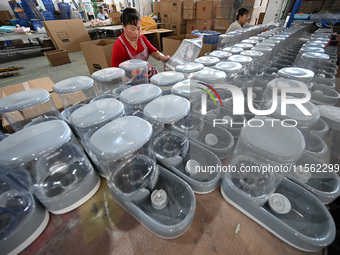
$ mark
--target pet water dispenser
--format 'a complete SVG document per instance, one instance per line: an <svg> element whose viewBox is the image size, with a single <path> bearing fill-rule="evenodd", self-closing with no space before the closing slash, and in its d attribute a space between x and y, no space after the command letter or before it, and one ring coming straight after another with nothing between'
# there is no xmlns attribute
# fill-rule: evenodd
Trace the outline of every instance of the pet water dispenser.
<svg viewBox="0 0 340 255"><path fill-rule="evenodd" d="M232 55L239 55L243 50L243 48L231 46L232 47L226 47L221 50L226 51L232 53Z"/></svg>
<svg viewBox="0 0 340 255"><path fill-rule="evenodd" d="M181 73L173 71L165 71L167 72L162 72L152 76L150 80L151 84L159 86L163 90L162 94L165 95L171 94L171 89L173 85L183 80L184 80L184 75Z"/></svg>
<svg viewBox="0 0 340 255"><path fill-rule="evenodd" d="M123 62L119 64L119 68L123 69L125 72L126 81L127 85L131 85L132 86L140 84L144 84L148 83L148 63L145 61L138 59L132 59Z"/></svg>
<svg viewBox="0 0 340 255"><path fill-rule="evenodd" d="M101 95L108 94L112 94L114 89L126 86L125 70L119 68L111 67L112 68L107 68L99 70L93 73L92 76L96 84L96 86L98 90L98 94Z"/></svg>
<svg viewBox="0 0 340 255"><path fill-rule="evenodd" d="M220 59L220 61L224 61L228 60L229 57L232 56L232 53L227 51L220 50L216 50L212 52L208 55L211 56L216 57Z"/></svg>
<svg viewBox="0 0 340 255"><path fill-rule="evenodd" d="M1 217L0 240L1 254L18 254L22 251L38 238L48 224L49 218L49 213L35 198L30 192L29 188L30 178L29 174L23 170L15 169L8 169L6 172L4 169L0 169L1 176L0 179L0 213Z"/></svg>
<svg viewBox="0 0 340 255"><path fill-rule="evenodd" d="M158 87L154 85L148 84L143 84L141 85L137 85L123 91L120 95L120 101L124 104L125 108L125 111L127 115L136 115L140 117L143 117L143 110L146 105L153 100L161 96L162 92L162 90Z"/></svg>
<svg viewBox="0 0 340 255"><path fill-rule="evenodd" d="M23 128L27 124L31 122L35 122L41 119L61 119L61 116L53 101L49 92L43 89L32 89L12 94L1 99L0 100L0 112L2 116L6 119L14 130L17 131Z"/></svg>
<svg viewBox="0 0 340 255"><path fill-rule="evenodd" d="M204 92L204 91L200 89L205 87L201 84L197 84L197 86L191 86L190 79L186 79L175 84L171 89L171 94L178 95L176 96L181 96L189 100L189 101L194 99L202 95Z"/></svg>
<svg viewBox="0 0 340 255"><path fill-rule="evenodd" d="M176 66L175 71L183 74L185 78L186 79L190 79L193 75L199 71L201 71L204 67L204 65L200 63L195 62L191 62L189 63L181 64Z"/></svg>
<svg viewBox="0 0 340 255"><path fill-rule="evenodd" d="M303 82L310 88L311 86L312 81L314 78L314 72L308 69L296 67L286 67L281 69L280 69L277 74L277 77L288 78L286 79L291 79Z"/></svg>
<svg viewBox="0 0 340 255"><path fill-rule="evenodd" d="M282 240L298 249L311 252L320 250L332 243L335 237L335 225L331 215L321 201L304 188L292 181L283 177L284 169L289 169L290 164L294 165L303 156L305 143L304 138L300 131L294 127L285 127L275 122L268 121L264 118L256 118L258 122L264 124L256 127L247 125L242 130L230 164L236 171L229 172L225 175L221 187L221 193L225 200ZM264 167L276 169L278 171L263 171ZM256 169L252 171L244 171L240 169Z"/></svg>
<svg viewBox="0 0 340 255"><path fill-rule="evenodd" d="M237 62L228 61L224 61L215 65L215 69L225 72L226 76L226 80L224 80L228 83L233 84L238 77L241 73L242 69L242 64L241 64Z"/></svg>
<svg viewBox="0 0 340 255"><path fill-rule="evenodd" d="M66 213L78 207L92 197L98 189L100 185L100 180L79 144L66 123L60 120L50 120L52 121L43 122L18 131L0 142L0 165L7 167L17 167L21 166L31 173L33 180L33 185L31 188L34 194L49 211L55 214L61 214Z"/></svg>
<svg viewBox="0 0 340 255"><path fill-rule="evenodd" d="M195 197L192 190L188 184L156 163L153 147L152 136L152 127L150 123L136 116L126 116L115 120L107 124L94 133L90 139L89 146L92 156L103 165L106 170L108 184L113 198L127 211L153 233L163 238L174 238L179 236L185 232L189 227L193 219L196 205Z"/></svg>
<svg viewBox="0 0 340 255"><path fill-rule="evenodd" d="M211 56L207 55L209 56L203 56L196 59L195 58L195 62L200 63L204 65L204 67L208 68L212 68L214 66L221 61L220 60L220 59L216 57Z"/></svg>

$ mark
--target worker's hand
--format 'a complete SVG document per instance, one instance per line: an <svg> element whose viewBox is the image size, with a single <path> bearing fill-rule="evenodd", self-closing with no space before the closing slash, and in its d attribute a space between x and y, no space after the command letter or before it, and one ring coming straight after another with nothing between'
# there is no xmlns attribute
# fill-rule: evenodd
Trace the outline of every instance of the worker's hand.
<svg viewBox="0 0 340 255"><path fill-rule="evenodd" d="M165 62L167 62L170 58L170 56L168 55L164 55L161 57L161 61L165 64Z"/></svg>

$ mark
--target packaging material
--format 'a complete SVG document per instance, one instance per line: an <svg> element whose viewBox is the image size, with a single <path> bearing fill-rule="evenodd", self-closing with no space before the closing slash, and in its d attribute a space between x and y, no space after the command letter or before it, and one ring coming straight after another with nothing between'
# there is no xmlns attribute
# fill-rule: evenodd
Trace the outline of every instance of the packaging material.
<svg viewBox="0 0 340 255"><path fill-rule="evenodd" d="M157 29L157 25L155 21L153 20L151 16L145 16L147 17L142 17L141 20L141 24L142 30L152 30Z"/></svg>
<svg viewBox="0 0 340 255"><path fill-rule="evenodd" d="M194 20L196 17L196 9L184 9L183 12L183 19L186 20Z"/></svg>
<svg viewBox="0 0 340 255"><path fill-rule="evenodd" d="M163 37L172 36L174 35L174 31L170 29L154 29L156 30L149 30L150 32L154 32L156 35L156 40L153 40L149 42L153 44L152 45L160 51L163 51L163 47L162 40ZM169 23L169 28L170 28L170 24Z"/></svg>
<svg viewBox="0 0 340 255"><path fill-rule="evenodd" d="M12 19L13 19L13 18L9 11L5 10L1 10L0 13L0 21L8 21Z"/></svg>
<svg viewBox="0 0 340 255"><path fill-rule="evenodd" d="M84 25L80 19L71 19L67 20L44 21L43 24L56 49L64 49L70 52L75 52L81 50L80 43L90 41L89 35Z"/></svg>
<svg viewBox="0 0 340 255"><path fill-rule="evenodd" d="M253 6L254 4L254 0L244 0L243 2L243 6Z"/></svg>
<svg viewBox="0 0 340 255"><path fill-rule="evenodd" d="M198 19L197 22L197 27L199 31L212 30L214 29L215 21L214 19L206 20Z"/></svg>
<svg viewBox="0 0 340 255"><path fill-rule="evenodd" d="M115 24L119 24L121 23L120 18L121 14L118 12L111 12L108 14L111 19L112 19L112 23Z"/></svg>
<svg viewBox="0 0 340 255"><path fill-rule="evenodd" d="M113 43L114 45L115 40L111 39L101 39L99 40L89 41L81 43L80 46L87 64L90 74L101 69L106 68L111 66L111 62Z"/></svg>
<svg viewBox="0 0 340 255"><path fill-rule="evenodd" d="M71 61L69 57L68 53L66 50L60 49L62 50L56 50L44 52L44 54L47 58L51 66L56 66L68 63L71 63Z"/></svg>
<svg viewBox="0 0 340 255"><path fill-rule="evenodd" d="M176 35L185 34L186 32L186 25L170 24L170 29L174 31L174 35Z"/></svg>
<svg viewBox="0 0 340 255"><path fill-rule="evenodd" d="M177 50L181 43L183 39L190 39L199 37L194 35L188 34L185 34L181 35L166 37L163 38L163 45L164 49L163 53L166 55L168 55L172 56ZM206 44L204 43L200 53L198 56L198 57L202 56L206 53L210 52L216 49L217 47L217 45L212 45Z"/></svg>
<svg viewBox="0 0 340 255"><path fill-rule="evenodd" d="M197 19L202 19L206 20L213 19L216 17L216 11L218 3L217 1L199 1L197 2L197 6L196 15Z"/></svg>
<svg viewBox="0 0 340 255"><path fill-rule="evenodd" d="M226 31L229 28L230 24L231 23L229 23L223 19L216 19L215 21L214 28L215 32L217 30L222 30Z"/></svg>
<svg viewBox="0 0 340 255"><path fill-rule="evenodd" d="M169 23L165 23L164 25L164 29L170 29L170 24Z"/></svg>
<svg viewBox="0 0 340 255"><path fill-rule="evenodd" d="M164 2L160 2L161 8L161 14L166 13L170 13L170 2L164 1L166 2L162 1Z"/></svg>
<svg viewBox="0 0 340 255"><path fill-rule="evenodd" d="M52 88L54 84L52 80L47 77L43 77L45 78L42 78L12 85L1 88L0 89L1 94L0 98L3 97L19 92L31 89L38 89L38 88L47 90L50 94L58 110L63 110L63 109L62 105L58 96L53 90ZM3 118L2 119L2 125L9 133L13 133L14 131L7 121Z"/></svg>
<svg viewBox="0 0 340 255"><path fill-rule="evenodd" d="M159 2L153 2L153 13L157 15L158 16L160 16L161 10L161 3Z"/></svg>
<svg viewBox="0 0 340 255"><path fill-rule="evenodd" d="M197 20L188 20L187 23L186 28L186 32L187 34L191 34L192 31L197 30L198 30L197 24Z"/></svg>
<svg viewBox="0 0 340 255"><path fill-rule="evenodd" d="M221 7L217 7L216 10L216 17L215 15L216 19L222 19L223 18L222 13L222 8ZM229 7L228 8L228 17L229 15L230 12Z"/></svg>
<svg viewBox="0 0 340 255"><path fill-rule="evenodd" d="M170 13L161 13L161 19L162 23L169 24L171 23L171 18Z"/></svg>
<svg viewBox="0 0 340 255"><path fill-rule="evenodd" d="M197 0L184 0L183 3L183 9L196 9L196 4Z"/></svg>
<svg viewBox="0 0 340 255"><path fill-rule="evenodd" d="M171 24L182 24L184 23L183 16L183 2L170 2L170 10L171 20Z"/></svg>

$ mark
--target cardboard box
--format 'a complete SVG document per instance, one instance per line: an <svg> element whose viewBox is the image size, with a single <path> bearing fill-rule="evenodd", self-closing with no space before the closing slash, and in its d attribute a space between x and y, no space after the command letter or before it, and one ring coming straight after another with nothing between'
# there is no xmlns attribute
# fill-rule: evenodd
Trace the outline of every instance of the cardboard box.
<svg viewBox="0 0 340 255"><path fill-rule="evenodd" d="M213 19L216 17L216 11L218 3L219 2L213 1L199 1L197 2L197 6L196 15L197 19L202 19L206 20Z"/></svg>
<svg viewBox="0 0 340 255"><path fill-rule="evenodd" d="M9 20L13 19L13 18L9 11L5 10L1 10L0 13L0 20L3 21L9 21Z"/></svg>
<svg viewBox="0 0 340 255"><path fill-rule="evenodd" d="M64 20L44 21L43 24L56 49L64 49L70 52L81 51L80 44L81 42L85 42L90 40L89 35L81 19L70 19L68 20Z"/></svg>
<svg viewBox="0 0 340 255"><path fill-rule="evenodd" d="M160 51L163 51L163 46L162 39L163 37L172 36L174 35L174 31L170 29L170 23L169 25L169 29L159 29L149 30L150 32L154 32L156 36L155 40L149 42L153 44L152 45Z"/></svg>
<svg viewBox="0 0 340 255"><path fill-rule="evenodd" d="M197 0L184 0L183 3L183 9L194 9L196 8L196 4Z"/></svg>
<svg viewBox="0 0 340 255"><path fill-rule="evenodd" d="M186 25L170 24L170 29L173 30L174 30L174 35L176 35L185 34L186 32Z"/></svg>
<svg viewBox="0 0 340 255"><path fill-rule="evenodd" d="M112 19L113 24L119 24L121 23L120 16L121 18L121 13L119 12L112 12L108 14L111 19Z"/></svg>
<svg viewBox="0 0 340 255"><path fill-rule="evenodd" d="M181 2L170 2L170 10L171 20L171 24L179 24L179 25L184 23L183 16L183 3Z"/></svg>
<svg viewBox="0 0 340 255"><path fill-rule="evenodd" d="M183 12L183 19L186 20L194 20L196 17L196 9L184 9Z"/></svg>
<svg viewBox="0 0 340 255"><path fill-rule="evenodd" d="M162 2L160 3L161 7L161 14L164 13L170 13L170 2Z"/></svg>
<svg viewBox="0 0 340 255"><path fill-rule="evenodd" d="M172 56L177 50L181 43L183 39L190 39L199 37L194 35L188 34L185 34L181 35L166 37L163 38L163 45L164 49L163 53L166 55L168 55ZM198 57L202 56L206 53L210 52L216 49L217 47L217 45L213 45L207 44L204 43L202 48L198 56Z"/></svg>
<svg viewBox="0 0 340 255"><path fill-rule="evenodd" d="M60 49L62 50L56 50L45 52L44 53L48 60L50 65L52 66L56 66L68 63L71 63L68 53L66 50Z"/></svg>
<svg viewBox="0 0 340 255"><path fill-rule="evenodd" d="M213 30L214 28L215 21L214 19L212 20L213 19L208 20L204 20L198 19L197 22L197 27L199 31L209 30Z"/></svg>
<svg viewBox="0 0 340 255"><path fill-rule="evenodd" d="M170 24L171 22L171 17L170 13L161 13L161 19L162 23Z"/></svg>
<svg viewBox="0 0 340 255"><path fill-rule="evenodd" d="M254 4L254 0L244 0L243 2L243 6L253 6Z"/></svg>
<svg viewBox="0 0 340 255"><path fill-rule="evenodd" d="M108 9L111 11L117 12L117 5L115 4L107 4Z"/></svg>
<svg viewBox="0 0 340 255"><path fill-rule="evenodd" d="M89 41L81 43L80 46L87 64L90 74L101 69L106 68L111 66L112 50L115 40L111 39L101 39L99 40Z"/></svg>
<svg viewBox="0 0 340 255"><path fill-rule="evenodd" d="M226 31L229 28L230 24L231 23L229 23L223 19L216 19L215 22L214 27L214 31L218 30L222 30Z"/></svg>
<svg viewBox="0 0 340 255"><path fill-rule="evenodd" d="M161 3L159 2L153 2L153 13L159 16L160 16L161 10Z"/></svg>
<svg viewBox="0 0 340 255"><path fill-rule="evenodd" d="M169 23L165 23L164 25L164 29L170 29L170 24Z"/></svg>
<svg viewBox="0 0 340 255"><path fill-rule="evenodd" d="M191 31L198 30L197 25L197 20L189 20L187 21L186 30L186 34L190 34L193 32Z"/></svg>
<svg viewBox="0 0 340 255"><path fill-rule="evenodd" d="M216 10L216 17L215 15L216 19L222 19L223 18L222 14L221 7L217 7Z"/></svg>
<svg viewBox="0 0 340 255"><path fill-rule="evenodd" d="M12 94L19 92L28 90L33 89L43 89L47 90L50 94L58 110L63 110L63 107L58 96L53 90L52 88L54 84L52 80L50 78L46 77L21 83L4 87L0 89L1 93L1 97L5 97ZM13 129L6 120L5 118L2 118L2 125L9 133L13 133L14 131Z"/></svg>

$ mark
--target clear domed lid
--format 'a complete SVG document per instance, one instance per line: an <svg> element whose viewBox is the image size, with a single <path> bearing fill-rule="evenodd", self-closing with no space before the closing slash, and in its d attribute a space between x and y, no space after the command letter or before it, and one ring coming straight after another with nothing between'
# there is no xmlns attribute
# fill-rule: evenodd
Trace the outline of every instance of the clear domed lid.
<svg viewBox="0 0 340 255"><path fill-rule="evenodd" d="M193 73L202 70L204 67L205 66L201 63L195 62L191 62L189 63L181 64L176 66L175 71L185 73Z"/></svg>
<svg viewBox="0 0 340 255"><path fill-rule="evenodd" d="M252 57L241 55L234 55L228 58L229 62L230 61L238 62L242 64L250 64L252 61Z"/></svg>
<svg viewBox="0 0 340 255"><path fill-rule="evenodd" d="M310 47L306 46L308 47L304 47L299 50L302 52L314 52L323 53L326 51L322 48L316 47Z"/></svg>
<svg viewBox="0 0 340 255"><path fill-rule="evenodd" d="M90 151L97 155L99 160L117 160L125 157L141 148L144 144L148 142L152 134L152 127L150 123L138 117L134 116L126 116L114 120L105 125L95 132L91 137L89 141L89 147Z"/></svg>
<svg viewBox="0 0 340 255"><path fill-rule="evenodd" d="M56 83L52 88L53 88L53 90L59 94L67 94L71 93L85 89L92 87L94 83L94 80L91 78L84 76L76 76L78 77L74 77L66 79Z"/></svg>
<svg viewBox="0 0 340 255"><path fill-rule="evenodd" d="M181 119L187 115L190 109L190 102L186 99L180 96L172 95L165 95L167 96L162 96L152 101L145 106L144 111L144 115L148 118L164 124L170 124L175 122Z"/></svg>
<svg viewBox="0 0 340 255"><path fill-rule="evenodd" d="M263 41L264 42L261 42L255 45L258 46L262 46L275 48L273 47L277 46L273 43L271 43Z"/></svg>
<svg viewBox="0 0 340 255"><path fill-rule="evenodd" d="M261 46L257 45L255 46L250 50L254 50L264 52L271 52L273 48L271 47Z"/></svg>
<svg viewBox="0 0 340 255"><path fill-rule="evenodd" d="M107 68L99 70L93 73L92 76L93 79L98 81L105 82L113 80L117 78L125 76L125 72L123 69L119 68L111 67L112 68Z"/></svg>
<svg viewBox="0 0 340 255"><path fill-rule="evenodd" d="M105 122L105 121L119 117L124 111L124 107L122 103L115 99L102 99L100 100L94 101L81 107L77 109L70 115L70 119L73 124L77 127L82 128L86 128Z"/></svg>
<svg viewBox="0 0 340 255"><path fill-rule="evenodd" d="M254 45L253 44L245 43L238 43L233 46L238 47L245 49L243 50L246 50L251 49Z"/></svg>
<svg viewBox="0 0 340 255"><path fill-rule="evenodd" d="M249 56L253 58L253 59L257 59L262 57L263 56L263 52L254 50L247 50L242 52L241 51L241 55Z"/></svg>
<svg viewBox="0 0 340 255"><path fill-rule="evenodd" d="M201 89L200 89L196 87L201 87L203 88L205 86L198 84L194 84L194 86L191 86L190 79L185 79L187 80L184 80L175 84L171 89L171 93L177 95L182 96L188 99L189 99L192 97L194 97L200 95L204 93Z"/></svg>
<svg viewBox="0 0 340 255"><path fill-rule="evenodd" d="M28 90L15 93L7 96L1 99L0 100L0 112L8 112L20 110L34 106L45 102L49 100L51 96L50 96L49 92L43 89L30 89L32 90Z"/></svg>
<svg viewBox="0 0 340 255"><path fill-rule="evenodd" d="M223 48L223 51L231 52L233 54L240 54L244 49L239 47L235 47L231 46L233 47L227 47Z"/></svg>
<svg viewBox="0 0 340 255"><path fill-rule="evenodd" d="M308 90L308 86L304 83L303 82L291 79L281 78L277 78L270 81L267 86L267 89L272 90L274 89L272 88L278 88L276 89L280 90L283 88L296 88L303 89L307 91Z"/></svg>
<svg viewBox="0 0 340 255"><path fill-rule="evenodd" d="M216 50L212 52L208 55L216 57L222 60L226 59L232 55L232 53L230 52L218 50Z"/></svg>
<svg viewBox="0 0 340 255"><path fill-rule="evenodd" d="M195 74L193 78L204 82L210 85L214 85L214 84L222 82L226 79L226 75L223 71L212 69L203 69Z"/></svg>
<svg viewBox="0 0 340 255"><path fill-rule="evenodd" d="M151 77L150 82L153 84L160 86L168 86L173 85L180 81L184 79L184 75L181 73L173 71L165 71L167 72L162 72L155 75Z"/></svg>
<svg viewBox="0 0 340 255"><path fill-rule="evenodd" d="M305 146L305 142L304 138L302 134L297 128L293 127L288 128L281 125L274 121L267 121L268 118L257 117L252 120L255 121L262 121L263 125L261 126L256 126L256 127L247 125L242 128L239 138L247 147L251 151L256 154L273 161L280 163L284 163L295 162L301 157L304 152ZM286 142L288 138L290 142ZM272 127L272 122L274 124Z"/></svg>
<svg viewBox="0 0 340 255"><path fill-rule="evenodd" d="M160 96L161 96L162 92L162 90L158 87L154 85L150 84L140 84L142 85L137 85L127 89L123 91L120 95L120 100L124 103L131 105L135 105L144 104L149 102L155 99Z"/></svg>
<svg viewBox="0 0 340 255"><path fill-rule="evenodd" d="M283 68L278 71L278 76L286 78L290 78L292 79L297 78L301 80L302 79L312 79L314 76L314 72L308 69L296 67L285 67L287 68Z"/></svg>
<svg viewBox="0 0 340 255"><path fill-rule="evenodd" d="M223 71L227 73L236 73L242 70L242 64L241 64L237 62L228 61L224 61L217 64L216 64L215 68L219 70Z"/></svg>
<svg viewBox="0 0 340 255"><path fill-rule="evenodd" d="M258 43L258 40L250 39L244 39L246 40L242 40L241 43L251 44L255 44Z"/></svg>
<svg viewBox="0 0 340 255"><path fill-rule="evenodd" d="M120 68L126 71L131 71L147 67L147 62L139 59L133 59L125 61L120 64L119 63L119 68Z"/></svg>
<svg viewBox="0 0 340 255"><path fill-rule="evenodd" d="M328 55L324 53L310 52L306 52L302 54L302 57L305 58L309 59L320 60L320 61L322 60L324 61L329 60L329 55Z"/></svg>
<svg viewBox="0 0 340 255"><path fill-rule="evenodd" d="M27 127L16 132L0 142L0 165L13 166L29 162L35 159L54 151L70 140L72 133L70 128L64 121L58 120L49 120L51 121L42 122L38 124Z"/></svg>
<svg viewBox="0 0 340 255"><path fill-rule="evenodd" d="M220 62L220 59L216 57L210 56L204 56L197 58L195 61L195 62L203 64L205 66L213 66L219 62Z"/></svg>

